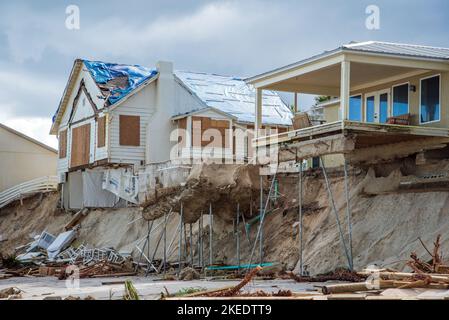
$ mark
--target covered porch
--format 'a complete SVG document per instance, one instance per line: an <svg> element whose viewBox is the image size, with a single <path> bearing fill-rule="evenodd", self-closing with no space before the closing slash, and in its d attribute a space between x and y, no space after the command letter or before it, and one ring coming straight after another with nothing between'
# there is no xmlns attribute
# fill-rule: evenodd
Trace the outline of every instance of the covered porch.
<svg viewBox="0 0 449 320"><path fill-rule="evenodd" d="M253 142L256 147L264 147L275 144L281 145L281 150L295 149L296 160L331 154L345 154L345 158L353 163L371 160L380 160L412 153L429 148L437 148L449 142L449 116L444 98L447 94L441 84L447 81L449 64L445 61L414 56L366 52L344 47L247 79L257 90L255 107L256 121L256 128L260 129L262 112L261 105L262 90L269 90L320 95L338 98L338 119L325 119L327 123L270 136L261 136L261 130L256 130ZM438 105L426 106L422 101L422 81L437 74L440 86ZM389 119L407 114L407 124L392 124ZM391 153L382 149L381 153L378 148L391 144ZM402 84L406 84L401 91L394 89Z"/></svg>

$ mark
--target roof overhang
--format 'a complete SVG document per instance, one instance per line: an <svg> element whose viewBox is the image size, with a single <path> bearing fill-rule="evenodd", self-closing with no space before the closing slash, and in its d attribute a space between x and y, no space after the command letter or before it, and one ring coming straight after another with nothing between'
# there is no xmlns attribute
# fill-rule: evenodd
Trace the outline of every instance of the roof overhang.
<svg viewBox="0 0 449 320"><path fill-rule="evenodd" d="M342 47L335 50L280 68L246 79L247 83L252 84L255 88L279 91L297 92L324 95L330 95L339 96L340 92L339 86L340 82L340 67L342 62L351 62L354 68L351 67L351 71L359 69L360 74L370 75L371 73L365 71L372 70L378 75L377 79L366 77L362 80L362 75L359 75L360 79L351 75L351 89L359 89L372 83L378 80L383 80L396 77L405 77L415 74L428 72L433 70L438 71L449 71L449 61L445 59L426 58L421 57L358 51Z"/></svg>
<svg viewBox="0 0 449 320"><path fill-rule="evenodd" d="M18 131L0 123L0 128L2 128L7 131L31 142L49 151L57 154L58 152L57 150L41 142L22 133Z"/></svg>
<svg viewBox="0 0 449 320"><path fill-rule="evenodd" d="M224 112L218 109L212 107L209 107L205 108L196 110L183 114L173 116L171 119L173 121L179 120L189 116L193 116L199 114L200 114L205 111L212 111L223 116L228 118L232 120L238 120L238 118L230 114Z"/></svg>
<svg viewBox="0 0 449 320"><path fill-rule="evenodd" d="M72 91L76 85L76 80L83 67L83 60L79 59L76 59L73 66L70 74L69 79L64 90L63 95L60 101L55 118L51 127L50 132L51 135L57 135L58 127L67 106Z"/></svg>

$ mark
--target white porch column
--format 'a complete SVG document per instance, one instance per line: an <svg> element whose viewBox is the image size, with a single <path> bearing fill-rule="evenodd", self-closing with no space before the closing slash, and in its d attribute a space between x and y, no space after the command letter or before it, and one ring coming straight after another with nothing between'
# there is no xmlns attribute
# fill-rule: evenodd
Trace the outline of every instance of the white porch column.
<svg viewBox="0 0 449 320"><path fill-rule="evenodd" d="M340 107L342 118L342 120L347 120L349 117L349 108L350 86L350 62L348 61L342 61L341 64L341 71L340 94Z"/></svg>
<svg viewBox="0 0 449 320"><path fill-rule="evenodd" d="M256 89L255 111L255 130L254 137L257 139L259 136L259 129L261 129L262 125L262 89Z"/></svg>

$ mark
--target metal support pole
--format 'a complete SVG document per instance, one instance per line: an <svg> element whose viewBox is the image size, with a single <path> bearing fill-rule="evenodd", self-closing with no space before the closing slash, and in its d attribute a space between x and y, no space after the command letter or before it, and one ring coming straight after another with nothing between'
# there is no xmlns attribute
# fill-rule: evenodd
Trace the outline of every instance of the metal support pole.
<svg viewBox="0 0 449 320"><path fill-rule="evenodd" d="M263 221L262 216L264 215L263 200L263 178L261 174L260 176L260 215L259 220L260 228L259 247L260 264L264 263L263 262Z"/></svg>
<svg viewBox="0 0 449 320"><path fill-rule="evenodd" d="M200 249L201 245L200 242L201 236L200 219L198 221L198 227L197 244L196 249L198 256L198 266L201 267L201 253Z"/></svg>
<svg viewBox="0 0 449 320"><path fill-rule="evenodd" d="M348 231L349 251L350 257L350 269L352 272L353 268L353 257L352 236L352 220L350 203L349 190L348 172L347 167L347 162L345 159L344 164L344 173L346 204L347 217Z"/></svg>
<svg viewBox="0 0 449 320"><path fill-rule="evenodd" d="M167 252L167 240L166 236L167 230L167 216L165 212L164 214L164 253L163 262L164 274L166 274L166 270Z"/></svg>
<svg viewBox="0 0 449 320"><path fill-rule="evenodd" d="M303 260L303 214L302 210L303 196L303 179L302 174L303 176L302 167L302 162L301 160L299 171L299 198L298 196L299 201L298 208L299 206L298 212L299 210L299 251L300 271L300 275L303 276L304 275Z"/></svg>
<svg viewBox="0 0 449 320"><path fill-rule="evenodd" d="M179 250L178 254L179 260L178 258L179 266L179 270L178 275L179 275L182 269L182 261L181 263L182 257L182 243L183 225L183 204L181 203L180 217L180 221L179 245Z"/></svg>
<svg viewBox="0 0 449 320"><path fill-rule="evenodd" d="M236 229L237 233L236 233L237 251L237 258L238 272L240 272L240 233L239 223L240 221L240 211L239 202L237 205L236 224Z"/></svg>
<svg viewBox="0 0 449 320"><path fill-rule="evenodd" d="M209 253L209 263L211 267L213 264L213 224L212 208L212 204L210 202L209 213Z"/></svg>
<svg viewBox="0 0 449 320"><path fill-rule="evenodd" d="M328 192L329 199L331 203L334 214L335 215L338 228L341 242L342 243L345 254L348 261L348 267L351 268L350 258L349 254L348 249L345 242L343 233L341 225L338 214L338 211L335 204L330 184L328 178L326 170L322 157L320 157L320 161L322 170L325 180L326 185Z"/></svg>
<svg viewBox="0 0 449 320"><path fill-rule="evenodd" d="M136 273L138 269L143 256L147 245L149 246L149 244L150 236L153 224L154 221L152 220L147 222L147 227L148 229L146 238L141 250L138 251L140 251L140 255L138 261L138 262L135 268L135 271Z"/></svg>
<svg viewBox="0 0 449 320"><path fill-rule="evenodd" d="M189 242L190 246L190 251L189 249L191 260L191 266L192 268L194 263L193 248L193 238L192 223L189 224L190 238Z"/></svg>
<svg viewBox="0 0 449 320"><path fill-rule="evenodd" d="M204 268L204 255L203 232L203 212L201 212L200 223L200 255L201 257L200 262L201 268Z"/></svg>
<svg viewBox="0 0 449 320"><path fill-rule="evenodd" d="M252 248L250 257L248 265L248 270L249 270L251 265L254 254L256 247L258 238L260 237L261 227L264 224L260 224L255 238L253 247ZM269 198L273 189L273 181L272 181L268 195L265 206L265 209L269 206L268 205ZM262 223L264 220L266 211L267 210L263 210L263 213L261 217ZM276 177L277 171L276 171L274 175L274 179Z"/></svg>

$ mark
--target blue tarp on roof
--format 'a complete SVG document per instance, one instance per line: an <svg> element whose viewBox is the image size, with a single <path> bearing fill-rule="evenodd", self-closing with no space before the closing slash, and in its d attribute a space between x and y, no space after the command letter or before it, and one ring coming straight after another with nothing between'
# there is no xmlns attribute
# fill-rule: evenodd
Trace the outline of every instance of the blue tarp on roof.
<svg viewBox="0 0 449 320"><path fill-rule="evenodd" d="M243 79L234 77L203 73L180 71L175 71L175 75L181 80L184 85L196 95L203 103L206 108L211 107L235 117L241 122L254 123L255 117L254 107L256 90L250 85L246 84ZM135 65L127 65L94 61L82 60L96 82L102 90L106 90L109 94L108 99L109 104L115 104L141 85L146 81L154 77L158 74L157 70ZM286 125L292 125L292 119L293 115L289 108L287 107L276 92L268 90L264 90L263 95L263 115L262 120L263 124ZM198 111L196 110L190 110L189 112Z"/></svg>
<svg viewBox="0 0 449 320"><path fill-rule="evenodd" d="M122 99L132 91L140 86L144 82L152 78L157 75L157 70L135 65L126 65L110 63L106 63L98 61L90 61L84 60L84 64L92 75L97 84L107 85L109 81L119 78L127 77L127 86L108 86L110 90L110 94L108 101L113 104Z"/></svg>

